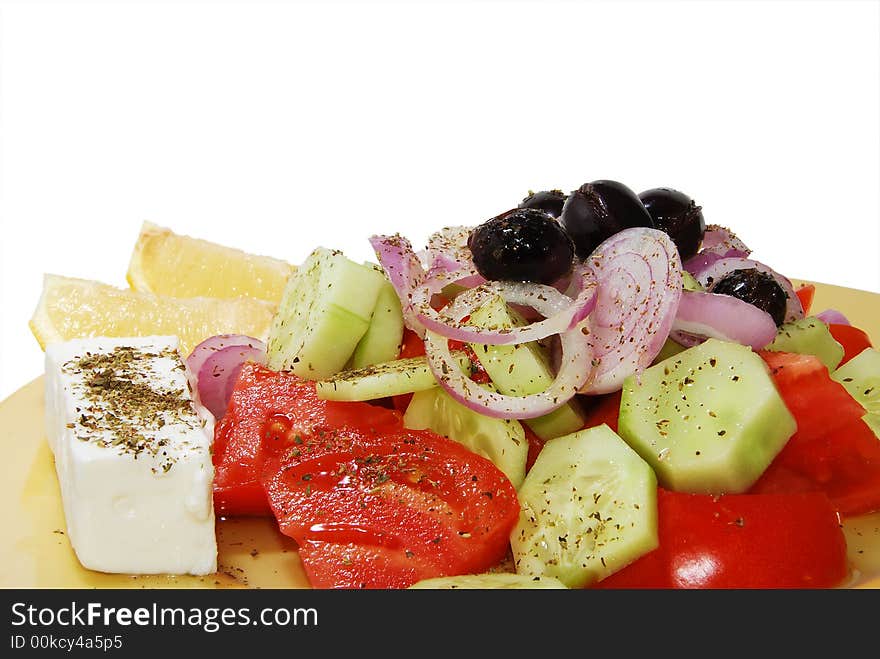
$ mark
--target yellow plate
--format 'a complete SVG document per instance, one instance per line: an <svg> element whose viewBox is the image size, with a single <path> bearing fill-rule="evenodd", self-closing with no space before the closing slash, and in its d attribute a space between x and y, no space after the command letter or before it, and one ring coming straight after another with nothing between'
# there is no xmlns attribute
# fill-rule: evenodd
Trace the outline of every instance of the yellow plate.
<svg viewBox="0 0 880 659"><path fill-rule="evenodd" d="M52 458L43 431L43 380L39 377L0 404L0 453L3 457L3 478L0 482L0 587L72 587L127 588L148 587L224 588L229 587L299 588L308 586L294 543L277 532L273 521L266 519L218 520L219 573L208 577L136 576L103 574L84 569L78 563L67 538L59 491ZM845 527L850 555L854 568L852 586L880 588L880 517L879 513L848 521ZM848 316L852 322L880 342L880 295L818 283L813 310L837 308Z"/></svg>

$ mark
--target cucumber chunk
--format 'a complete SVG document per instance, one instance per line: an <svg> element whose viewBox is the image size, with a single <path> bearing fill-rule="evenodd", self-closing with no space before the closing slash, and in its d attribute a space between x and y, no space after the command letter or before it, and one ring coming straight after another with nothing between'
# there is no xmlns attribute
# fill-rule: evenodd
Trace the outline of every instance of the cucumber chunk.
<svg viewBox="0 0 880 659"><path fill-rule="evenodd" d="M776 338L767 346L765 350L813 355L818 357L832 374L844 357L844 348L832 336L827 325L822 320L815 317L809 317L783 324L778 330Z"/></svg>
<svg viewBox="0 0 880 659"><path fill-rule="evenodd" d="M419 430L428 429L462 444L472 451L490 460L508 477L515 488L520 486L525 476L528 453L528 445L523 428L518 421L492 418L473 411L455 400L439 386L413 394L403 418L405 427Z"/></svg>
<svg viewBox="0 0 880 659"><path fill-rule="evenodd" d="M831 377L843 385L853 398L865 408L866 413L862 418L880 440L880 351L873 348L867 348L832 373Z"/></svg>
<svg viewBox="0 0 880 659"><path fill-rule="evenodd" d="M511 535L511 544L517 573L528 576L554 577L570 588L588 586L615 572L658 546L657 515L657 485L655 475L649 465L605 424L547 441L519 491L521 510L520 518Z"/></svg>
<svg viewBox="0 0 880 659"><path fill-rule="evenodd" d="M363 401L416 392L437 387L438 384L424 355L376 364L360 369L340 371L316 383L317 395L325 400L348 401ZM471 362L464 353L460 352L456 355L463 370L471 369Z"/></svg>
<svg viewBox="0 0 880 659"><path fill-rule="evenodd" d="M270 330L267 351L267 365L274 370L286 370L306 379L319 379L334 374L345 367L358 343L367 331L379 293L385 281L384 277L374 269L352 262L339 252L318 247L289 278Z"/></svg>
<svg viewBox="0 0 880 659"><path fill-rule="evenodd" d="M404 327L402 311L398 295L390 282L386 280L380 289L367 331L358 343L351 360L351 368L357 369L376 364L391 361L397 358L400 352Z"/></svg>
<svg viewBox="0 0 880 659"><path fill-rule="evenodd" d="M534 577L510 573L499 572L473 575L465 575L425 579L410 586L409 589L566 589L565 585L557 579L550 577Z"/></svg>
<svg viewBox="0 0 880 659"><path fill-rule="evenodd" d="M702 284L687 271L682 271L682 278L683 290L690 291L696 291L700 292L705 290Z"/></svg>
<svg viewBox="0 0 880 659"><path fill-rule="evenodd" d="M715 339L710 339L645 370L639 379L631 376L624 382L618 428L621 437L653 467L662 486L676 491L715 494L744 492L755 482L796 430L796 423L779 394L762 359L748 347Z"/></svg>
<svg viewBox="0 0 880 659"><path fill-rule="evenodd" d="M667 339L658 354L653 363L655 364L683 352L686 348L680 344L671 339Z"/></svg>
<svg viewBox="0 0 880 659"><path fill-rule="evenodd" d="M470 344L480 362L499 392L507 395L524 396L540 392L548 388L554 379L545 349L536 342L514 345L491 346L479 344ZM584 424L582 412L576 401L570 402L547 415L524 421L539 438L545 440L571 433L582 428ZM524 325L525 321L503 301L498 295L471 314L470 323L484 328L507 328Z"/></svg>

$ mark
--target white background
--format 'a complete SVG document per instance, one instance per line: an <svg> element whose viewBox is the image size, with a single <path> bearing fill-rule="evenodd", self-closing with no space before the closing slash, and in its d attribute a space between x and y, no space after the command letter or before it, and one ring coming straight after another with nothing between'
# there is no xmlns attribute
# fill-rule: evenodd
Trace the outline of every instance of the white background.
<svg viewBox="0 0 880 659"><path fill-rule="evenodd" d="M374 232L404 232L418 244L439 225L477 223L515 205L530 188L572 188L598 178L617 178L637 191L656 186L674 186L696 198L709 222L731 226L755 251L755 257L787 275L880 292L880 15L877 2L623 2L609 3L284 4L94 5L5 4L0 19L0 400L42 372L42 353L27 327L46 271L123 285L129 254L144 218L191 235L298 262L317 244L343 249L356 259L370 256L367 237Z"/></svg>

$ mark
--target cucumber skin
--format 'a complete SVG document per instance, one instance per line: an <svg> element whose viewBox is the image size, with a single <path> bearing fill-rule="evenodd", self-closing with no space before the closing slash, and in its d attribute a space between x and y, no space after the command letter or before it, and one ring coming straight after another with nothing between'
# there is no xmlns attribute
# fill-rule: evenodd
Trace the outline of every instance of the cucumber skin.
<svg viewBox="0 0 880 659"><path fill-rule="evenodd" d="M387 280L379 292L369 325L366 332L357 345L351 358L351 368L356 369L362 368L375 364L394 360L400 353L404 327L403 315L399 299L395 290Z"/></svg>
<svg viewBox="0 0 880 659"><path fill-rule="evenodd" d="M317 394L321 399L339 401L364 401L417 392L439 386L424 355L371 365L362 369L341 371L316 382ZM454 354L457 358L462 369L466 371L471 368L471 362L465 353L459 352Z"/></svg>
<svg viewBox="0 0 880 659"><path fill-rule="evenodd" d="M386 280L381 274L371 268L352 262L339 252L317 247L289 278L271 328L267 344L267 365L274 370L285 370L305 379L319 379L333 374L344 368L362 337L367 331L380 289Z"/></svg>
<svg viewBox="0 0 880 659"><path fill-rule="evenodd" d="M660 485L675 491L706 494L742 493L750 488L796 431L796 422L781 398L762 359L747 346L710 339L645 370L638 381L633 375L624 382L618 428L621 437L653 467Z"/></svg>
<svg viewBox="0 0 880 659"><path fill-rule="evenodd" d="M470 344L481 364L500 393L508 395L523 396L541 392L551 384L553 379L544 350L541 346L535 343L513 345L491 346L480 344ZM547 440L574 432L584 427L584 417L577 402L573 400L547 415L524 421L541 440ZM478 326L495 328L521 326L525 322L499 297L494 298L473 313L470 322Z"/></svg>
<svg viewBox="0 0 880 659"><path fill-rule="evenodd" d="M606 424L547 441L519 490L521 510L519 521L511 534L511 542L517 573L531 576L554 577L570 588L588 587L658 547L657 483L654 470ZM627 490L611 492L599 491L610 482ZM567 509L574 509L575 520L564 518ZM554 494L548 491L558 485ZM613 510L597 510L610 506ZM561 538L566 538L564 550Z"/></svg>
<svg viewBox="0 0 880 659"><path fill-rule="evenodd" d="M783 324L778 330L776 338L765 349L769 351L775 351L814 355L828 368L829 373L833 373L844 357L844 347L834 339L826 323L816 317L808 317Z"/></svg>
<svg viewBox="0 0 880 659"><path fill-rule="evenodd" d="M525 477L528 454L528 443L521 425L515 420L504 420L483 416L456 401L440 387L414 393L404 415L404 426L413 429L429 429L436 433L458 442L470 450L488 459L506 475L515 488L519 488Z"/></svg>

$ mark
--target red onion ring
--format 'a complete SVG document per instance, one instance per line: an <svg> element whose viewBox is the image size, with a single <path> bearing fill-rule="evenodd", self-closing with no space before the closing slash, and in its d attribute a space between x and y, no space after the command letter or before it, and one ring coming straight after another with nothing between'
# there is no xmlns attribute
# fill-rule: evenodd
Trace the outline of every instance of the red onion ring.
<svg viewBox="0 0 880 659"><path fill-rule="evenodd" d="M263 364L266 359L266 346L261 340L250 338L247 344L239 345L229 345L210 354L198 371L198 392L201 403L218 419L224 416L238 375L245 362L254 361Z"/></svg>
<svg viewBox="0 0 880 659"><path fill-rule="evenodd" d="M696 291L683 291L673 326L673 339L684 345L694 345L710 337L750 346L756 350L764 349L777 335L777 327L771 316L757 307L732 296Z"/></svg>
<svg viewBox="0 0 880 659"><path fill-rule="evenodd" d="M188 378L193 389L198 390L198 375L205 361L213 354L230 346L247 346L258 340L252 337L240 334L222 334L209 337L197 345L195 347L185 361L188 372Z"/></svg>
<svg viewBox="0 0 880 659"><path fill-rule="evenodd" d="M429 278L421 267L409 242L399 236L372 236L370 241L383 268L386 272L401 301L407 326L421 335L427 330L448 338L465 342L492 345L511 345L538 340L573 330L595 307L596 287L588 270L583 273L589 280L579 282L579 292L575 299L567 298L565 309L557 305L554 313L543 320L523 327L494 330L467 325L450 317L448 311L437 312L430 304L432 296L457 279L457 273L437 272ZM531 306L542 296L562 295L552 287L504 282L493 282L488 285L495 294L500 294L509 302Z"/></svg>
<svg viewBox="0 0 880 659"><path fill-rule="evenodd" d="M659 353L672 327L682 290L681 264L677 249L667 234L659 230L639 227L621 231L602 243L586 261L598 284L598 298L595 309L589 318L588 340L596 369L592 382L580 392L594 394L606 393L618 390L626 377L639 373L650 365Z"/></svg>
<svg viewBox="0 0 880 659"><path fill-rule="evenodd" d="M483 387L466 376L450 352L447 338L430 331L426 332L425 345L428 362L439 384L455 399L470 409L487 416L506 419L527 419L545 415L567 403L589 380L592 372L589 348L583 334L584 327L577 327L561 335L561 366L552 383L544 391L526 396L516 396L504 395ZM470 291L458 297L448 310L455 322L459 322L484 300L482 296L490 293L476 289L477 293L469 295ZM550 315L557 312L560 301L548 293L548 299L542 296L532 298L530 305L540 313ZM551 288L559 296L566 297Z"/></svg>
<svg viewBox="0 0 880 659"><path fill-rule="evenodd" d="M847 317L841 312L835 309L828 309L816 315L816 317L823 321L827 325L834 324L847 325L851 325L851 324Z"/></svg>
<svg viewBox="0 0 880 659"><path fill-rule="evenodd" d="M786 294L787 298L785 322L789 322L803 318L805 314L799 298L795 291L791 281L768 266L760 262L748 259L736 257L727 257L715 262L695 277L707 290L711 292L712 284L731 272L742 269L756 269L761 272L771 275L777 282Z"/></svg>
<svg viewBox="0 0 880 659"><path fill-rule="evenodd" d="M746 257L752 252L733 232L726 228L718 225L708 225L703 237L701 251L714 253L729 257Z"/></svg>
<svg viewBox="0 0 880 659"><path fill-rule="evenodd" d="M704 234L701 249L696 255L684 262L683 266L686 271L696 277L714 263L723 258L745 258L749 256L751 251L740 239L727 228L716 225L709 225Z"/></svg>

